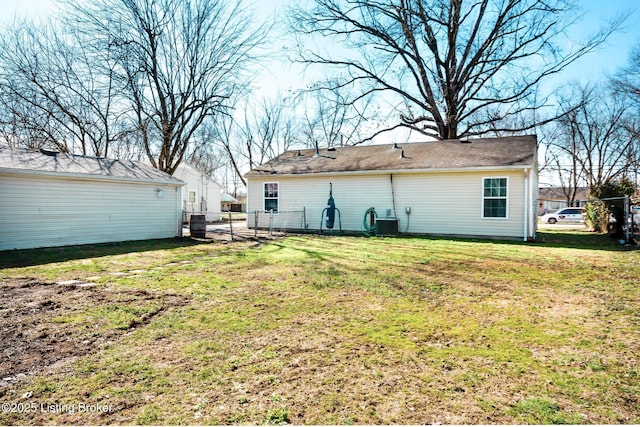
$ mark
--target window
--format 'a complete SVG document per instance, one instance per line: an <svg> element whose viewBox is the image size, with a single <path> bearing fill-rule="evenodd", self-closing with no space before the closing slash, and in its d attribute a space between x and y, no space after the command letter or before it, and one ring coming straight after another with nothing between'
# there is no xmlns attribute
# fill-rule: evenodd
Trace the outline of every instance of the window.
<svg viewBox="0 0 640 427"><path fill-rule="evenodd" d="M193 204L195 204L197 199L197 194L195 190L188 190L188 203Z"/></svg>
<svg viewBox="0 0 640 427"><path fill-rule="evenodd" d="M507 218L507 198L508 194L507 190L508 186L508 178L483 178L483 218Z"/></svg>
<svg viewBox="0 0 640 427"><path fill-rule="evenodd" d="M583 210L582 209L574 208L572 209L566 209L562 211L563 214L568 215L581 215L583 214Z"/></svg>
<svg viewBox="0 0 640 427"><path fill-rule="evenodd" d="M264 183L264 210L269 211L278 212L279 202L279 183Z"/></svg>

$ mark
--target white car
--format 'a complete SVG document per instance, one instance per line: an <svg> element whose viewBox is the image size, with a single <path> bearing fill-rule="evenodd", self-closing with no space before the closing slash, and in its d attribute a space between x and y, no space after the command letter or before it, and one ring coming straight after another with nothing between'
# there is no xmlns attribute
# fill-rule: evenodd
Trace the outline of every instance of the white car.
<svg viewBox="0 0 640 427"><path fill-rule="evenodd" d="M585 208L581 207L567 207L559 210L553 213L546 214L541 217L542 222L553 224L560 222L561 223L585 223Z"/></svg>

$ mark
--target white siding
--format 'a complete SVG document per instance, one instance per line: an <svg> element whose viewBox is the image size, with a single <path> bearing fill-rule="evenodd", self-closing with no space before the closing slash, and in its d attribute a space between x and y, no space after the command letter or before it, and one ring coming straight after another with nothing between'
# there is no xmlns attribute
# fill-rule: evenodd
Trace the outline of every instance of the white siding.
<svg viewBox="0 0 640 427"><path fill-rule="evenodd" d="M180 186L145 183L128 183L111 181L68 179L50 176L12 175L0 175L0 250L96 243L173 237L180 234ZM161 198L157 196L156 189L162 189L164 194Z"/></svg>
<svg viewBox="0 0 640 427"><path fill-rule="evenodd" d="M206 213L206 221L219 221L221 210L221 186L207 176L190 165L182 163L176 170L173 176L187 183L182 190L183 208L187 216L193 213ZM196 191L196 204L189 203L188 196L190 190Z"/></svg>
<svg viewBox="0 0 640 427"><path fill-rule="evenodd" d="M313 176L278 176L280 201L279 208L282 213L273 217L274 226L278 227L278 217L286 218L285 211L305 209L308 229L319 230L322 210L326 207L331 181L336 207L341 211L343 231L362 231L365 211L374 206L379 217L385 217L388 209L399 221L399 228L402 233L520 238L524 236L524 172L520 170L509 171L497 170L493 171L423 173L393 173L393 198L390 174L353 174ZM508 177L508 218L482 218L483 177ZM248 185L248 200L247 213L262 209L262 183L275 181L273 177L250 177ZM406 207L412 208L409 216L405 211Z"/></svg>

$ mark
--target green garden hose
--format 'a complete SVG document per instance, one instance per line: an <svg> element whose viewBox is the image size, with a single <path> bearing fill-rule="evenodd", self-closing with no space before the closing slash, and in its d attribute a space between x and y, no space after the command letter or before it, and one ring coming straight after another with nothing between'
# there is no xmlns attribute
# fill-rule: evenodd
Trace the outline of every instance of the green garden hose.
<svg viewBox="0 0 640 427"><path fill-rule="evenodd" d="M363 233L367 236L371 236L375 234L375 219L373 225L371 224L370 223L369 219L372 214L376 219L378 217L375 208L371 207L365 213L362 226L363 226Z"/></svg>

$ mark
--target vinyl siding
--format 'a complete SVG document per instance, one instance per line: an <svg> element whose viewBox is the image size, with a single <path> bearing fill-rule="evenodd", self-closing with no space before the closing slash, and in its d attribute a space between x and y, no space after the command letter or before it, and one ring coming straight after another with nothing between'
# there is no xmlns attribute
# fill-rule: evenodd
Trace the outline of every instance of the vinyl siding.
<svg viewBox="0 0 640 427"><path fill-rule="evenodd" d="M55 176L32 176L22 175L0 175L0 250L70 245L173 237L179 234L180 204L181 191L179 186L146 183L93 180L67 179ZM161 199L155 194L158 188L163 189L164 195Z"/></svg>
<svg viewBox="0 0 640 427"><path fill-rule="evenodd" d="M207 176L189 165L185 164L180 164L173 176L187 183L182 189L182 206L187 217L192 213L206 212L206 221L219 221L221 210L221 186ZM189 203L188 196L190 190L196 192L196 204Z"/></svg>
<svg viewBox="0 0 640 427"><path fill-rule="evenodd" d="M319 230L322 210L326 207L331 181L336 206L341 212L343 230L359 232L363 229L363 221L366 210L374 206L379 217L385 217L388 209L399 221L399 229L401 233L521 238L524 234L524 172L520 170L496 170L492 171L419 173L404 172L393 174L393 198L390 174L312 175L301 176L251 177L248 184L248 213L262 210L262 187L264 182L279 182L279 209L281 213L273 216L273 226L278 227L281 220L291 221L285 211L305 209L308 229ZM508 177L508 218L482 218L483 201L483 178ZM412 208L409 216L405 211L406 207ZM259 226L266 226L263 221Z"/></svg>

